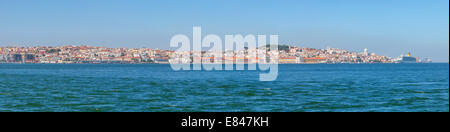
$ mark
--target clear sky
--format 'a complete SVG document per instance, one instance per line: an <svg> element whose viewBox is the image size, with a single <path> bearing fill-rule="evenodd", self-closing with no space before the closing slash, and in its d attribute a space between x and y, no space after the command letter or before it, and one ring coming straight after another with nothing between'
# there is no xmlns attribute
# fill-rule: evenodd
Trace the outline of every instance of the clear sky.
<svg viewBox="0 0 450 132"><path fill-rule="evenodd" d="M267 35L278 34L280 43L304 47L323 48L327 46L346 49L352 51L362 51L365 47L371 52L394 57L411 52L414 56L423 57L429 57L436 62L449 62L449 0L443 0L0 0L0 46L68 45L88 45L114 47L129 47L168 48L170 39L174 34L192 34L192 26L202 26L203 34L217 34L221 36L228 34L262 34Z"/></svg>

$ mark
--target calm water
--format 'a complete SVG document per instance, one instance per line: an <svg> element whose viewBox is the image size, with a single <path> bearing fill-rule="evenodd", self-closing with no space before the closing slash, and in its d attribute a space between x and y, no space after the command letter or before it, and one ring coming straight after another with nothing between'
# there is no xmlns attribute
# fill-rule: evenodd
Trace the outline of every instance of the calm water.
<svg viewBox="0 0 450 132"><path fill-rule="evenodd" d="M120 64L0 64L0 111L445 111L449 112L449 63L440 64L323 64L301 65L280 65L278 80L271 82L258 82L259 71L172 71L169 65L147 64L130 65Z"/></svg>

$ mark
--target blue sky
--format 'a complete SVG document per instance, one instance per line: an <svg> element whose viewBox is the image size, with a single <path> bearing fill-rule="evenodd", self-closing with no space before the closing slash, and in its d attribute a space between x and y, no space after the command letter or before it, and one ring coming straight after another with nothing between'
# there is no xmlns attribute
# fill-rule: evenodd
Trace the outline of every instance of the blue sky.
<svg viewBox="0 0 450 132"><path fill-rule="evenodd" d="M115 47L131 47L168 48L170 38L176 34L192 34L192 26L201 26L204 34L217 34L221 36L228 34L278 34L280 43L304 47L321 48L328 46L347 49L351 51L361 51L366 47L372 52L393 57L410 52L415 56L428 57L437 62L449 62L449 0L443 0L225 0L111 0L0 0L0 46L24 46L47 45L89 45Z"/></svg>

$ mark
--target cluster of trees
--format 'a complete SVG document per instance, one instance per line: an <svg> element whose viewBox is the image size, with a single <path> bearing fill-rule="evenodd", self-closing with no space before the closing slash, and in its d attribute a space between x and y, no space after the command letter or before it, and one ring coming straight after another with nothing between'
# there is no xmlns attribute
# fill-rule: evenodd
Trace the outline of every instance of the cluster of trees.
<svg viewBox="0 0 450 132"><path fill-rule="evenodd" d="M46 53L56 53L61 51L61 49L49 49L51 50L46 50Z"/></svg>

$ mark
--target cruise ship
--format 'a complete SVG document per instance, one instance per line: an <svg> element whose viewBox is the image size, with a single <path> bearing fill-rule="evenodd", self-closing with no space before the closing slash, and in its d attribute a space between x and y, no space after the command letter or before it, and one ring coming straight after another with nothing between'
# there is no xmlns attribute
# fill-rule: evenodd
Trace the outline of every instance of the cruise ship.
<svg viewBox="0 0 450 132"><path fill-rule="evenodd" d="M417 60L414 56L413 58L409 52L407 56L405 56L401 55L398 59L397 57L397 62L402 63L417 63Z"/></svg>

